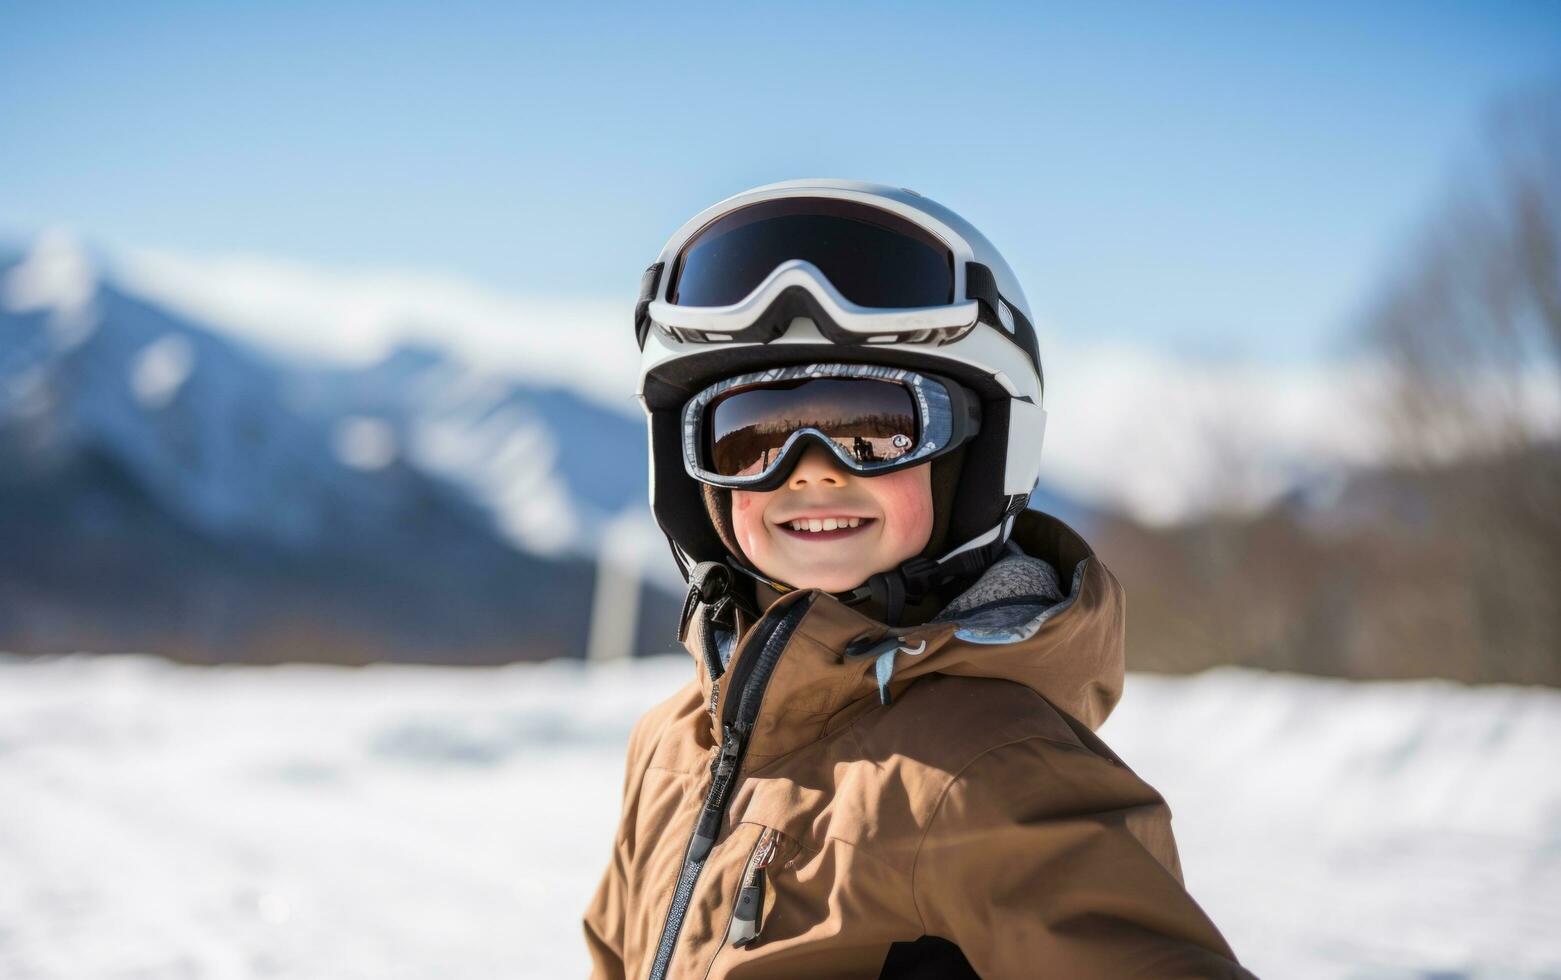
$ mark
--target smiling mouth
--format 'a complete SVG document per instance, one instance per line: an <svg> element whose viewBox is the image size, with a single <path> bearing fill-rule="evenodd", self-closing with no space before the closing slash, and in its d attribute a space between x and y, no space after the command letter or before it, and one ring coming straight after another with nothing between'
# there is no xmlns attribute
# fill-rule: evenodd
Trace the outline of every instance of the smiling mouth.
<svg viewBox="0 0 1561 980"><path fill-rule="evenodd" d="M874 522L874 518L858 517L848 518L825 518L799 519L775 525L788 536L802 540L819 541L837 540L857 535L866 530Z"/></svg>

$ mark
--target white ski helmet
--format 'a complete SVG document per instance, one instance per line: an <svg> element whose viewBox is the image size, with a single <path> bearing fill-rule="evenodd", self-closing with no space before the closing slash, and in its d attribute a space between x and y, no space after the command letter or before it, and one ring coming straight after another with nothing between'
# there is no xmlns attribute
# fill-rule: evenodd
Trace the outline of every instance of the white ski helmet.
<svg viewBox="0 0 1561 980"><path fill-rule="evenodd" d="M907 189L841 179L802 179L760 186L729 197L695 215L673 235L643 276L634 329L643 354L637 395L648 416L650 442L650 504L686 579L699 563L719 562L783 590L791 586L765 578L729 547L707 511L708 490L690 474L694 466L684 448L684 406L712 384L746 373L824 363L866 364L942 375L966 387L980 399L980 429L966 445L936 554L924 554L842 596L847 602L924 585L983 568L997 555L1037 483L1045 419L1042 369L1028 303L1012 270L997 249L970 223L946 207Z"/></svg>

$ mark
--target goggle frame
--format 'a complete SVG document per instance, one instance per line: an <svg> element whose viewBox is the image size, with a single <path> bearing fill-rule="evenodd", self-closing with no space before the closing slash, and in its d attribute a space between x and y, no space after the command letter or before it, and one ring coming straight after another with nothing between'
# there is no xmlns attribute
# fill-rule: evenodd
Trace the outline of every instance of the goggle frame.
<svg viewBox="0 0 1561 980"><path fill-rule="evenodd" d="M796 462L809 445L820 444L851 474L867 479L926 463L965 444L981 430L981 404L978 396L954 380L929 373L874 364L850 363L815 363L772 368L726 378L703 389L685 403L682 414L682 446L686 473L696 481L720 488L763 492L778 489L786 482ZM708 408L722 396L737 389L818 379L859 379L880 383L897 383L909 390L917 415L918 444L910 452L887 462L862 464L828 434L813 425L799 428L789 434L770 464L760 473L743 476L726 476L706 466Z"/></svg>

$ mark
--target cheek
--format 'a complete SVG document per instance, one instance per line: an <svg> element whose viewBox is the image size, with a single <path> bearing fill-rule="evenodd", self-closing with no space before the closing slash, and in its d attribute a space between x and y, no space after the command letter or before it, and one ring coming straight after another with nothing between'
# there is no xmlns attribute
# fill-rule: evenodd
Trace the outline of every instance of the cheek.
<svg viewBox="0 0 1561 980"><path fill-rule="evenodd" d="M876 478L872 482L874 495L885 515L884 532L886 542L898 550L907 550L913 554L920 551L930 538L933 516L930 489L930 473L927 467L923 466Z"/></svg>
<svg viewBox="0 0 1561 980"><path fill-rule="evenodd" d="M765 541L764 514L770 493L761 493L733 490L731 496L731 511L733 530L739 544L750 559L763 550Z"/></svg>

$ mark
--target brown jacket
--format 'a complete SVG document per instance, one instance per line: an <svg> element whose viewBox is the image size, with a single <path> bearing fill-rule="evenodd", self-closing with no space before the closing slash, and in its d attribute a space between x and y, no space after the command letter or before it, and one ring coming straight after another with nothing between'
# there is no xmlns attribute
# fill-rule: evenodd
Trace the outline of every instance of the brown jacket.
<svg viewBox="0 0 1561 980"><path fill-rule="evenodd" d="M583 918L595 978L777 978L923 976L1040 977L1247 977L1228 944L1184 887L1167 804L1093 733L1119 701L1123 680L1124 593L1119 583L1075 532L1051 516L1027 510L1017 520L1011 550L931 623L893 631L816 589L777 598L755 624L739 617L736 636L719 634L704 618L688 638L697 676L638 720L630 739L620 825L606 872ZM894 666L881 704L880 657L846 658L875 644L888 645ZM1063 596L1053 568L1072 578Z"/></svg>

